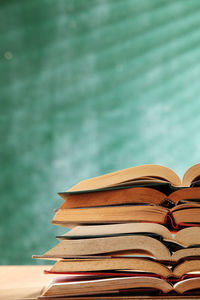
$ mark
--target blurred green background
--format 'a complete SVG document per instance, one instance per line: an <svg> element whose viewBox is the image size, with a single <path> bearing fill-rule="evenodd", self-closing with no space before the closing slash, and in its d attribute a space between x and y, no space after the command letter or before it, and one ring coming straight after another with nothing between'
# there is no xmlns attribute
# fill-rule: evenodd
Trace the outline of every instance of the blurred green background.
<svg viewBox="0 0 200 300"><path fill-rule="evenodd" d="M168 166L182 176L185 170L193 164L199 162L200 146L199 132L200 124L200 6L199 0L71 0L0 0L0 88L1 170L0 179L1 191L0 224L0 264L31 264L44 262L32 260L31 254L41 254L56 244L55 235L63 233L67 230L50 224L55 209L61 205L62 201L56 193L65 190L81 180L131 166L149 163L155 163Z"/></svg>

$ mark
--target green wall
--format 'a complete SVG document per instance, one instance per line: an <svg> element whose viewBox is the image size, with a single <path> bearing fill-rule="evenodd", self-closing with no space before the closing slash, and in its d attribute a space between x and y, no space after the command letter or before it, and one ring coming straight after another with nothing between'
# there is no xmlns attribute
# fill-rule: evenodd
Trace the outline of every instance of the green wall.
<svg viewBox="0 0 200 300"><path fill-rule="evenodd" d="M199 162L200 138L200 4L200 0L87 0L0 0L0 90L1 170L0 174L1 196L0 223L0 264L25 264L44 263L30 259L32 254L40 254L56 244L55 235L67 231L50 224L55 209L61 205L62 201L55 193L65 190L81 180L108 172L145 163L156 163L169 166L180 175L192 164Z"/></svg>

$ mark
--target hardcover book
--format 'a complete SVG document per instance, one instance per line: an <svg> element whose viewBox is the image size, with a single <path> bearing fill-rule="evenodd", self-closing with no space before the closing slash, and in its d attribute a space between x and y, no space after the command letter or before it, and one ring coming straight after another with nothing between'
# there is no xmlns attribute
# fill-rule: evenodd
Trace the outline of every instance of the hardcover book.
<svg viewBox="0 0 200 300"><path fill-rule="evenodd" d="M54 247L43 254L33 256L36 258L56 261L53 267L45 271L48 274L53 274L57 277L39 298L43 299L83 299L134 299L150 295L161 295L165 298L171 295L175 297L181 295L200 296L200 163L188 169L185 173L182 180L170 169L162 166L148 165L134 167L83 181L66 191L59 194L65 201L55 213L52 223L57 225L73 227L70 231L57 237L59 241Z"/></svg>

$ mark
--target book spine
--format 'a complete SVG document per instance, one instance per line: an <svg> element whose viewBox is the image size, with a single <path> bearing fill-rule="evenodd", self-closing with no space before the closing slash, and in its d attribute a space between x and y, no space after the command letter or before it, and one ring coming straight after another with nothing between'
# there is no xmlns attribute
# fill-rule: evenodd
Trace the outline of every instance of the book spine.
<svg viewBox="0 0 200 300"><path fill-rule="evenodd" d="M172 228L176 231L179 230L179 226L175 223L175 221L170 211L169 211L166 217L167 218L166 222L166 225L170 231L171 227Z"/></svg>
<svg viewBox="0 0 200 300"><path fill-rule="evenodd" d="M166 197L165 199L164 197L164 199L160 201L159 206L165 207L169 209L174 207L175 205L175 203L173 201Z"/></svg>

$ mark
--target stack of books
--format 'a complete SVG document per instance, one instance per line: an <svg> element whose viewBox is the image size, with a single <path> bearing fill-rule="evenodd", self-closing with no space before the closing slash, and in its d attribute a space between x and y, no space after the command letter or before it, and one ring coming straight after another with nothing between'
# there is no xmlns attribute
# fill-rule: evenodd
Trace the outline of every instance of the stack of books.
<svg viewBox="0 0 200 300"><path fill-rule="evenodd" d="M134 299L142 295L156 294L169 295L185 294L200 295L200 227L198 227L200 223L200 163L189 168L184 175L182 182L178 176L171 170L165 167L156 165L147 165L130 168L83 181L76 185L66 192L58 193L65 201L55 214L52 223L58 225L73 228L62 236L58 236L59 243L41 256L34 256L35 258L56 260L55 265L45 273L59 274L39 299L124 299Z"/></svg>

